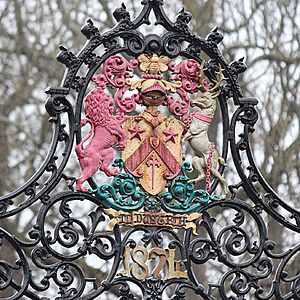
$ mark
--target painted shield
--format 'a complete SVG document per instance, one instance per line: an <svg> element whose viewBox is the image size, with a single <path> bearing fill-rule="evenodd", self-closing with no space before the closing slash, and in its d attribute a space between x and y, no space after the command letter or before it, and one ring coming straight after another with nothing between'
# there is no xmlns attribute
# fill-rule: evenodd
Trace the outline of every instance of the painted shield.
<svg viewBox="0 0 300 300"><path fill-rule="evenodd" d="M183 123L174 118L169 118L162 114L153 115L145 110L144 112L137 116L130 117L123 125L127 137L126 142L126 146L123 152L123 158L126 170L135 176L140 178L140 182L143 188L151 195L156 195L164 189L167 179L172 179L180 172L182 161L182 147L181 142L183 131L185 127Z"/></svg>

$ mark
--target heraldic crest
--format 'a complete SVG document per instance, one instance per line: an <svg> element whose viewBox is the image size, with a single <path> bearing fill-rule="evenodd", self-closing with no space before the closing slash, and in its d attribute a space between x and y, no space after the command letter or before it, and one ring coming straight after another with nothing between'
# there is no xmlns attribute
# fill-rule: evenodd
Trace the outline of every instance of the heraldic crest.
<svg viewBox="0 0 300 300"><path fill-rule="evenodd" d="M184 58L176 62L167 56L154 53L145 53L129 60L120 55L114 55L106 59L99 74L91 80L97 85L85 98L85 117L81 121L81 126L90 125L90 131L75 148L82 172L76 183L77 190L94 194L109 207L117 210L130 211L138 210L184 214L194 212L209 202L225 198L227 191L226 181L218 170L219 166L226 166L224 159L219 156L214 143L208 140L208 130L217 106L216 102L224 76L220 65L215 65L215 71L210 74L205 61ZM107 176L113 177L111 184L100 185L95 189L88 189L82 184L99 170ZM220 183L222 195L218 196L210 194L211 177L216 178ZM197 182L204 182L205 189L194 189ZM196 177L189 176L192 168ZM189 162L187 156L193 157ZM113 98L109 90L114 92Z"/></svg>

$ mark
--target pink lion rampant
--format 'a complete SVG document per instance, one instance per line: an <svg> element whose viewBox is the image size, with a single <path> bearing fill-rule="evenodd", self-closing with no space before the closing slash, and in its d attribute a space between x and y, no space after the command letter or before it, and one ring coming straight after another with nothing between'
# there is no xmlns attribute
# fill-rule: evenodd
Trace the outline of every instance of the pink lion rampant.
<svg viewBox="0 0 300 300"><path fill-rule="evenodd" d="M113 145L117 144L117 150L123 150L125 146L125 134L120 125L126 120L113 115L114 109L113 101L112 97L103 91L104 86L99 77L94 79L98 87L91 92L85 99L85 105L86 119L81 119L81 126L85 126L86 124L90 124L91 128L89 132L76 147L75 149L81 168L81 176L77 179L76 186L77 191L81 191L85 192L88 190L82 184L95 173L98 169L104 172L108 176L114 176L118 175L119 171L110 169L109 166L114 158L114 152ZM84 143L92 136L92 137L88 145L84 147Z"/></svg>

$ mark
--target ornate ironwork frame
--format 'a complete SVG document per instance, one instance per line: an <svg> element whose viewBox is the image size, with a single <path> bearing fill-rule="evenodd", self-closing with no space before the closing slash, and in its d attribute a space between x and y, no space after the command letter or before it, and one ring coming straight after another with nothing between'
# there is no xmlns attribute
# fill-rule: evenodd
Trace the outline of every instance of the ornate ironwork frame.
<svg viewBox="0 0 300 300"><path fill-rule="evenodd" d="M185 299L186 290L194 291L195 299L245 299L249 293L257 299L300 299L300 274L291 277L284 269L299 252L300 245L279 254L273 253L275 243L269 240L263 213L273 218L279 223L295 232L300 232L300 213L292 208L277 195L262 176L256 165L251 148L250 140L258 115L256 110L257 100L252 98L244 98L238 80L238 75L247 69L241 59L228 64L217 46L224 38L215 28L205 39L190 31L188 25L192 15L182 9L175 21L171 21L164 10L162 0L143 0L141 13L133 21L124 5L114 11L114 16L118 23L114 28L101 34L90 19L81 30L88 42L77 55L61 46L57 59L67 67L61 86L49 88L46 92L49 96L46 105L54 129L52 143L47 157L37 172L23 185L0 199L0 218L7 218L17 214L34 204L40 205L36 222L33 226L26 241L21 240L0 228L0 245L7 244L15 251L16 261L0 260L0 292L8 288L13 289L9 299L51 299L46 295L51 291L57 291L57 299L101 299L102 294L119 286L119 299L134 299L137 288L144 299L161 299L164 291L173 285L171 299ZM210 58L208 65L208 76L213 76L216 66L221 64L226 80L218 99L222 114L223 130L223 142L222 157L226 158L230 150L240 182L229 186L230 196L223 201L215 201L198 209L202 216L197 225L205 237L194 236L191 229L181 231L165 227L150 227L136 226L124 232L117 224L112 233L96 229L105 221L104 209L108 208L92 194L73 191L75 179L64 171L73 150L74 140L78 144L81 140L80 120L84 97L92 77L107 58L120 52L134 58L144 53L154 53L172 58L180 56L200 61L201 52ZM165 247L179 251L188 278L171 278L166 280L149 277L142 281L130 276L117 276L122 261L125 247L132 249L137 245L135 235L138 231L141 237L140 242L145 248L150 244L160 248ZM87 278L79 260L88 255L92 256L94 260L112 261L105 280L98 284L94 278ZM194 273L195 268L214 259L227 269L217 284L199 282ZM90 202L94 205L88 224L72 216L72 201ZM137 29L144 24L150 25L149 17L152 10L156 19L155 25L161 25L166 31L161 37L155 34L144 35ZM220 229L213 215L214 209L235 211L232 224ZM46 229L45 222L48 214L56 206L60 219L53 231ZM266 292L260 283L274 271L273 259L277 261L273 283ZM250 221L257 230L256 239L249 235L246 228ZM236 109L230 118L228 111L228 102L232 98ZM249 200L238 200L237 193L242 188ZM67 97L72 90L76 93L76 102L72 103ZM64 181L68 187L66 191L56 192L57 186L65 186ZM101 46L105 49L99 57L94 51ZM89 183L92 189L98 188L95 182L91 177ZM281 290L283 282L289 286L289 292ZM23 195L24 200L16 205L15 199ZM219 182L215 181L211 187L212 193ZM14 278L16 273L21 274L21 281ZM238 262L234 257L244 257ZM131 291L131 284L136 285L135 289ZM87 288L92 282L92 288Z"/></svg>

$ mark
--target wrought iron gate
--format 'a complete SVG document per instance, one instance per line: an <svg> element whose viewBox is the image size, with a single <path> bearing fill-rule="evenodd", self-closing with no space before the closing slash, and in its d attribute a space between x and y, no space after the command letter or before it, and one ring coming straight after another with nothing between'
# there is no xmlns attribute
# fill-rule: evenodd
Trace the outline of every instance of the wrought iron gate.
<svg viewBox="0 0 300 300"><path fill-rule="evenodd" d="M54 129L52 143L47 157L37 172L24 185L0 200L0 218L8 218L33 205L39 205L36 222L23 241L0 228L0 245L9 246L15 259L11 262L5 257L0 258L0 293L9 290L7 299L102 299L109 291L119 299L250 299L300 299L300 274L290 275L284 270L299 252L300 245L283 253L273 253L275 243L267 238L266 214L296 233L300 232L300 215L275 193L261 175L254 161L250 140L258 115L256 109L257 99L244 98L237 77L247 69L242 59L228 64L217 46L224 37L215 28L205 39L190 31L188 24L193 16L183 9L174 21L170 20L164 10L162 0L142 0L142 12L133 20L124 5L113 12L118 24L108 32L101 33L90 19L81 30L88 40L78 55L61 46L57 59L67 67L61 87L50 87L46 92L49 96L46 105ZM207 132L217 107L221 110L223 131L222 151L209 140ZM82 172L79 180L65 171L70 158L76 152ZM226 159L230 152L239 179L236 184L225 179ZM210 263L220 266L221 276L209 271L208 282L202 282L197 274L200 268ZM143 24L150 25L150 12L155 14L155 25L162 29L163 34L142 34L139 30ZM46 219L49 214L56 214L56 224L47 224ZM90 132L82 139L83 126L90 124ZM182 141L191 146L184 158ZM88 215L79 217L81 207L90 210ZM89 269L99 267L99 274L90 275ZM236 110L229 115L228 106L231 101ZM263 282L272 276L273 280L267 288ZM237 199L242 190L246 196L244 200ZM218 217L225 211L226 222ZM192 161L195 172L190 174ZM94 174L99 168L98 181ZM22 197L21 204L14 200ZM71 95L75 95L74 104Z"/></svg>

